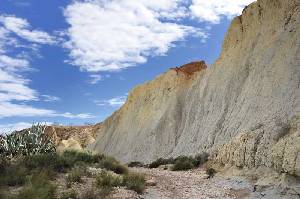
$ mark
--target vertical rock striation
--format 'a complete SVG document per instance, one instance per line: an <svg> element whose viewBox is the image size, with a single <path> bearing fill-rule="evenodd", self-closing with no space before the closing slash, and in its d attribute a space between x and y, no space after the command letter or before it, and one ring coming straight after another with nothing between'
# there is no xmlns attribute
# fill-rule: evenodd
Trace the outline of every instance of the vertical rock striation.
<svg viewBox="0 0 300 199"><path fill-rule="evenodd" d="M185 154L194 154L204 151L211 152L216 161L226 164L232 164L242 167L253 167L261 165L272 167L280 171L300 175L299 117L300 113L300 0L259 0L245 8L241 16L234 18L223 43L222 52L220 56L210 68L206 69L204 62L192 63L181 67L172 69L145 84L138 86L131 91L125 104L111 116L103 122L95 143L89 146L90 149L114 156L124 162L135 161L149 162L159 157L167 157Z"/></svg>

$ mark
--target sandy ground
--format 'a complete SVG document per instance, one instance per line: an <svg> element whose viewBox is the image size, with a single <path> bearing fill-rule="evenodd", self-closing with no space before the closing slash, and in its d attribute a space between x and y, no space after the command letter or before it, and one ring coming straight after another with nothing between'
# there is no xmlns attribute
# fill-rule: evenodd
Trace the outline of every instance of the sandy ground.
<svg viewBox="0 0 300 199"><path fill-rule="evenodd" d="M245 199L257 199L255 198L264 199L300 199L299 194L295 193L292 189L288 189L282 186L278 187L270 186L261 186L258 188L253 181L248 180L244 177L234 176L229 176L219 173L212 178L208 178L204 169L200 168L186 171L175 171L165 170L162 168L153 169L143 168L131 168L132 171L144 174L148 184L150 183L153 185L148 185L144 193L140 195L135 192L122 187L116 188L108 198L119 199ZM84 177L83 183L72 185L74 189L80 192L89 188L92 187L93 182L93 178ZM61 186L58 186L58 190L61 192L66 190L65 183L66 185L65 178L62 174L57 180ZM296 188L300 190L300 185L297 180Z"/></svg>
<svg viewBox="0 0 300 199"><path fill-rule="evenodd" d="M207 179L204 169L199 169L187 171L171 171L159 169L152 169L138 168L134 170L145 174L148 180L156 182L156 186L148 186L144 194L140 196L140 198L149 199L192 199L199 199L214 198L218 199L243 198L249 198L250 194L253 190L253 186L245 180L239 179L228 179L224 177L218 176L213 177L215 178Z"/></svg>

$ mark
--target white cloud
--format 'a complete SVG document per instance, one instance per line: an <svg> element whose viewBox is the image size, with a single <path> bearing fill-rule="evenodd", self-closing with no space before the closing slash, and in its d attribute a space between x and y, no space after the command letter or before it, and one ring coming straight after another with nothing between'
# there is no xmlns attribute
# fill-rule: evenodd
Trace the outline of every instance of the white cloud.
<svg viewBox="0 0 300 199"><path fill-rule="evenodd" d="M184 40L189 35L193 34L205 38L206 34L197 28L180 24L175 19L186 16L186 9L179 0L130 0L113 0L109 1L101 0L87 0L83 1L75 1L66 8L64 12L66 19L70 26L67 32L69 37L69 41L65 43L65 47L70 50L70 62L74 65L80 66L81 70L92 72L120 70L138 64L146 62L148 57L152 56L163 55L173 46L176 41Z"/></svg>
<svg viewBox="0 0 300 199"><path fill-rule="evenodd" d="M41 95L43 101L47 102L51 102L58 101L61 99L59 97L48 95Z"/></svg>
<svg viewBox="0 0 300 199"><path fill-rule="evenodd" d="M20 37L31 42L39 43L44 44L51 44L55 43L55 39L47 33L43 31L37 30L32 30L31 26L30 25L26 19L18 18L14 16L4 15L0 15L0 21L7 30L12 32L16 34Z"/></svg>
<svg viewBox="0 0 300 199"><path fill-rule="evenodd" d="M60 114L56 114L53 116L58 116L74 119L74 118L83 119L94 118L94 116L88 113L74 114L67 112L66 113Z"/></svg>
<svg viewBox="0 0 300 199"><path fill-rule="evenodd" d="M25 122L16 122L18 123L1 124L0 127L0 135L3 134L7 134L11 133L15 131L18 131L32 127L33 123ZM53 123L51 122L40 122L40 124L47 125L53 125Z"/></svg>
<svg viewBox="0 0 300 199"><path fill-rule="evenodd" d="M3 134L8 134L14 131L17 131L31 127L32 125L31 123L23 122L17 122L19 123L15 123L0 125L0 135Z"/></svg>
<svg viewBox="0 0 300 199"><path fill-rule="evenodd" d="M256 0L193 0L191 7L190 5L191 15L194 17L200 20L200 21L207 22L215 24L220 23L221 18L224 17L230 18L237 15L241 14L242 11L244 7L251 3L255 1Z"/></svg>
<svg viewBox="0 0 300 199"><path fill-rule="evenodd" d="M39 45L46 44L51 44L55 43L54 38L47 33L39 30L32 30L30 25L26 20L12 16L8 16L0 15L0 118L17 116L22 117L36 116L57 117L75 118L84 119L94 117L87 113L78 114L62 113L50 109L38 108L25 104L34 101L45 101L47 102L60 100L59 98L54 96L39 94L39 92L29 87L30 80L26 78L24 72L32 71L33 70L30 66L30 57L22 52L14 56L7 55L15 50L26 47L26 49L30 49L34 51L38 50ZM15 34L28 42L25 43L14 35Z"/></svg>
<svg viewBox="0 0 300 199"><path fill-rule="evenodd" d="M118 107L122 106L125 102L127 98L127 95L123 95L125 96L120 96L106 100L94 100L94 103L99 106L107 106Z"/></svg>
<svg viewBox="0 0 300 199"><path fill-rule="evenodd" d="M32 107L24 104L17 104L9 102L2 101L1 103L0 101L0 118L18 116L26 117L31 116L55 116L56 114L56 112L52 110L37 108Z"/></svg>
<svg viewBox="0 0 300 199"><path fill-rule="evenodd" d="M103 78L101 75L97 74L94 74L90 75L91 80L90 78L89 82L91 84L96 84L100 81L104 79Z"/></svg>
<svg viewBox="0 0 300 199"><path fill-rule="evenodd" d="M62 113L60 113L56 111L47 109L37 108L28 105L22 104L17 104L9 102L0 102L0 118L21 116L22 117L44 116L45 117L62 117L74 119L75 118L80 119L84 119L93 118L94 116L88 113L73 114L68 112Z"/></svg>

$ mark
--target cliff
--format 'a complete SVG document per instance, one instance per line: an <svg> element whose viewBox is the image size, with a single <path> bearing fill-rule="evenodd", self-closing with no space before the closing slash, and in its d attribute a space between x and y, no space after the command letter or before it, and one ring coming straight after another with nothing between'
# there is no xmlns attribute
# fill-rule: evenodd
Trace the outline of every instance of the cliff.
<svg viewBox="0 0 300 199"><path fill-rule="evenodd" d="M224 41L221 54L214 64L208 69L202 61L178 68L173 68L149 82L136 87L131 91L125 104L111 116L103 122L102 127L97 133L97 140L88 147L96 151L111 155L124 162L136 161L149 162L161 157L170 157L184 154L189 155L195 154L205 151L210 152L215 161L224 164L230 164L242 167L256 167L261 165L274 168L279 171L300 176L300 130L299 126L300 108L300 4L299 0L259 0L244 9L242 15L234 18Z"/></svg>

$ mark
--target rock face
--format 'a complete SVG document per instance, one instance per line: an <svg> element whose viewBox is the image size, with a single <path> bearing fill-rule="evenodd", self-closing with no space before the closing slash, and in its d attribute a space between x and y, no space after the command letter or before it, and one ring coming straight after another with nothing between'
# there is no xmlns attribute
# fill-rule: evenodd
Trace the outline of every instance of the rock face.
<svg viewBox="0 0 300 199"><path fill-rule="evenodd" d="M97 130L98 132L101 128L101 123L95 125L77 126L57 126L55 125L51 126L47 126L45 130L45 133L51 137L57 147L58 152L61 152L65 150L83 150L87 145L93 143L95 140Z"/></svg>
<svg viewBox="0 0 300 199"><path fill-rule="evenodd" d="M135 88L131 91L125 104L111 116L103 122L103 126L98 132L96 142L89 146L90 149L113 156L124 162L136 161L149 162L160 157L167 157L185 154L194 154L204 151L210 152L217 161L224 164L232 164L242 167L254 167L262 165L299 176L300 169L299 128L300 98L300 0L259 0L244 9L243 14L233 20L224 41L221 55L208 70L203 62L195 63L170 70L151 81Z"/></svg>

